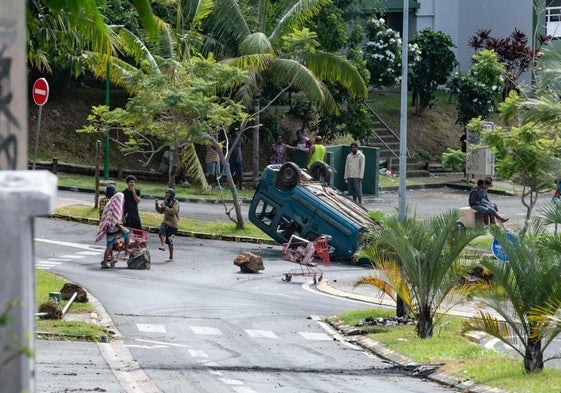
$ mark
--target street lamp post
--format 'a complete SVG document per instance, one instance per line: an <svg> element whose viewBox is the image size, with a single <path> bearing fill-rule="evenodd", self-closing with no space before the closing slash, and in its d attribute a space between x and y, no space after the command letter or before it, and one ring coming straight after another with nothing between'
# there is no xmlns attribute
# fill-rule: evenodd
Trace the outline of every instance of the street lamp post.
<svg viewBox="0 0 561 393"><path fill-rule="evenodd" d="M109 127L105 131L104 150L104 172L103 177L106 182L109 178ZM109 59L106 64L106 78L105 101L105 105L109 108L110 102L110 64Z"/></svg>

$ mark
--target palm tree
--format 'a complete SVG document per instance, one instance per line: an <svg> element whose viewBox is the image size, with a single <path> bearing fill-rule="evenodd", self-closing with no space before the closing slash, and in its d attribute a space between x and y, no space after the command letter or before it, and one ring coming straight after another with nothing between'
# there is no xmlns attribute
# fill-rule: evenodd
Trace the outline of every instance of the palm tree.
<svg viewBox="0 0 561 393"><path fill-rule="evenodd" d="M379 231L370 234L369 239L371 243L357 252L357 257L370 259L377 273L366 277L357 282L356 285L374 285L396 301L400 297L417 320L416 331L420 338L432 337L435 317L439 308L451 292L456 288L461 275L466 272L461 269L462 262L460 255L469 242L484 233L484 229L480 228L456 231L455 227L458 217L458 211L450 211L430 219L426 222L409 216L402 220L396 214L382 218Z"/></svg>
<svg viewBox="0 0 561 393"><path fill-rule="evenodd" d="M515 241L508 238L506 233L496 228L491 228L492 233L503 248L508 259L507 263L493 259L485 259L480 263L494 275L494 281L484 292L484 303L498 314L498 316L481 310L478 316L467 321L464 326L464 331L482 331L500 340L518 352L524 358L524 367L527 372L542 371L545 360L544 351L561 331L561 323L553 317L561 310L561 255L558 250L554 250L547 244L554 240L558 245L560 240L556 234L554 238L542 232L541 236L526 236Z"/></svg>
<svg viewBox="0 0 561 393"><path fill-rule="evenodd" d="M266 0L257 0L250 9L256 14L246 16L236 0L216 0L214 9L205 22L204 26L207 37L205 50L214 52L218 58L248 70L248 76L244 85L238 92L238 96L251 112L261 113L260 99L265 83L269 82L303 92L310 100L318 104L331 114L339 113L337 105L323 81L338 82L355 96L367 97L367 87L359 72L351 63L341 56L319 50L311 32L299 28L326 4L329 0L294 0L272 3ZM259 157L259 118L255 117L253 139L253 184L257 184ZM255 29L250 28L254 19Z"/></svg>
<svg viewBox="0 0 561 393"><path fill-rule="evenodd" d="M76 76L84 72L80 67L79 56L83 50L89 50L107 55L114 52L116 43L111 30L104 21L103 14L102 2L95 0L73 0L69 1L53 0L29 0L27 4L27 26L28 32L27 53L28 63L34 68L41 71L52 72L52 62L57 61L62 61L68 64ZM143 26L151 33L155 33L157 29L149 0L132 0Z"/></svg>

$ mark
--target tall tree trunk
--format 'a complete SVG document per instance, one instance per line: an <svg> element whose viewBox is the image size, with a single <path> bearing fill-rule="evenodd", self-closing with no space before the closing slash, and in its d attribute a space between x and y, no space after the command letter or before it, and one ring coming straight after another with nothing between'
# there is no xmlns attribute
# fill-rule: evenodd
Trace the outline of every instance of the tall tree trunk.
<svg viewBox="0 0 561 393"><path fill-rule="evenodd" d="M168 187L175 189L176 184L175 183L175 177L177 172L178 162L177 156L178 156L176 148L172 150L170 146L170 151L168 169L169 167L168 176Z"/></svg>
<svg viewBox="0 0 561 393"><path fill-rule="evenodd" d="M253 131L253 140L252 163L252 182L253 190L257 188L259 180L259 155L260 133L260 112L261 108L260 103L260 94L256 94L254 98L254 104L255 112L254 123L255 127Z"/></svg>

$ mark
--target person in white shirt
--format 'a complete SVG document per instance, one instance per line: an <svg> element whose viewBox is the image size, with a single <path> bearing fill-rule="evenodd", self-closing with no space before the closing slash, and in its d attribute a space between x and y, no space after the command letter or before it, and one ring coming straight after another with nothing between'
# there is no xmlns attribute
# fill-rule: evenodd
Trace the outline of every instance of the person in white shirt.
<svg viewBox="0 0 561 393"><path fill-rule="evenodd" d="M354 201L360 205L362 204L362 181L364 176L365 162L365 156L358 148L358 144L353 142L350 146L352 152L348 154L346 159L345 168L344 179L348 186L348 191L350 195L352 195Z"/></svg>

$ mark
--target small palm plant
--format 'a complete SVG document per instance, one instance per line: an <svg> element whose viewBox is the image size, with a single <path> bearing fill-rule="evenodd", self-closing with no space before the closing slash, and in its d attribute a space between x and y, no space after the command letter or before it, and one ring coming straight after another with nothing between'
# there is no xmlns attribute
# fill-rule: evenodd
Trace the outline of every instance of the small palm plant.
<svg viewBox="0 0 561 393"><path fill-rule="evenodd" d="M417 320L416 331L420 338L432 337L437 311L444 301L458 286L459 280L468 268L463 271L461 253L471 241L485 232L483 228L456 230L454 225L458 219L458 211L448 211L426 221L407 216L401 221L396 214L383 217L379 231L369 234L369 244L358 251L357 257L370 259L378 272L359 280L355 285L374 285L395 300L399 297L411 311Z"/></svg>
<svg viewBox="0 0 561 393"><path fill-rule="evenodd" d="M500 340L512 348L523 357L525 370L529 372L542 371L544 362L544 351L561 330L561 323L557 315L561 308L561 254L551 246L560 243L559 236L548 234L541 230L537 236L526 236L516 241L509 240L506 233L497 228L492 228L492 233L504 250L509 262L487 259L482 261L482 265L491 271L495 279L484 292L486 305L495 311L497 315L481 310L478 316L467 321L464 326L464 331L482 331Z"/></svg>

